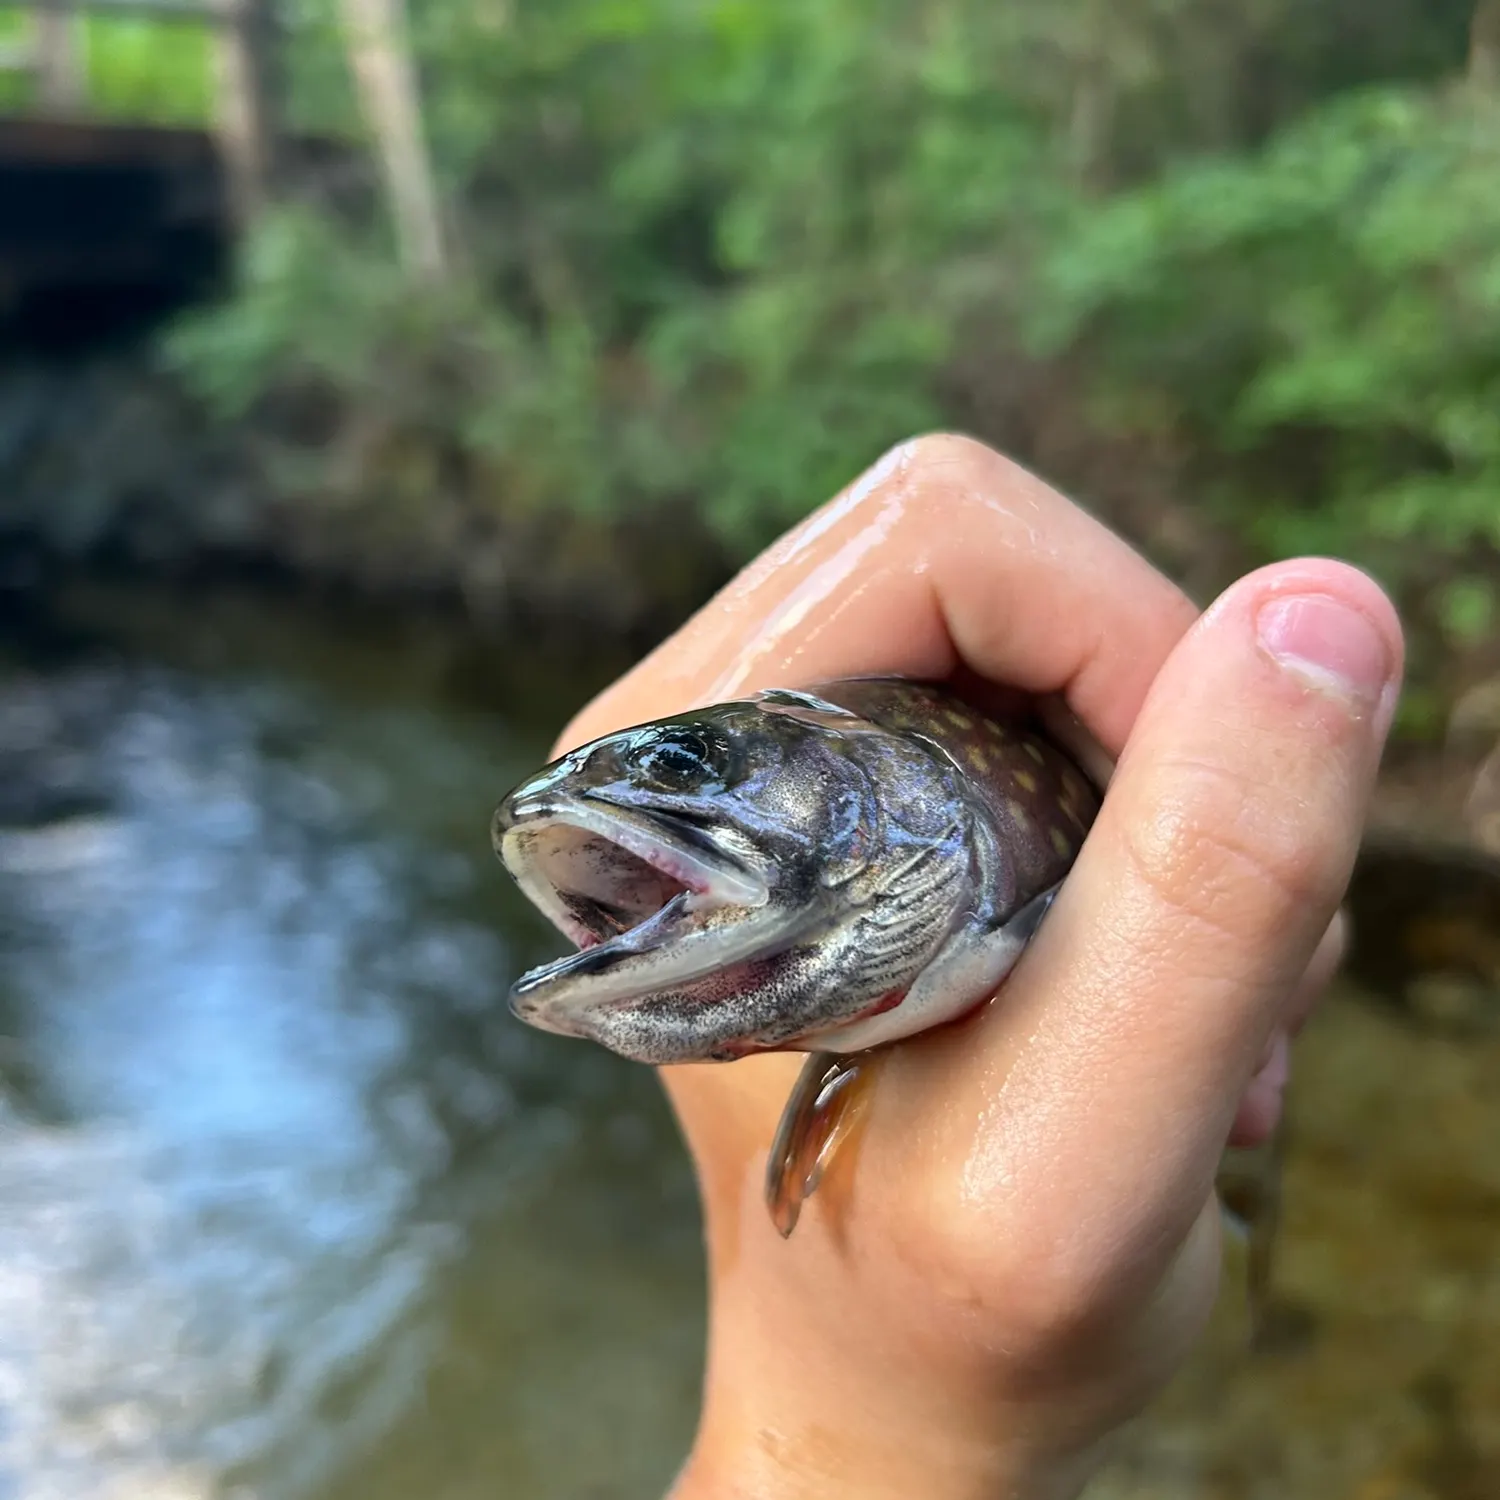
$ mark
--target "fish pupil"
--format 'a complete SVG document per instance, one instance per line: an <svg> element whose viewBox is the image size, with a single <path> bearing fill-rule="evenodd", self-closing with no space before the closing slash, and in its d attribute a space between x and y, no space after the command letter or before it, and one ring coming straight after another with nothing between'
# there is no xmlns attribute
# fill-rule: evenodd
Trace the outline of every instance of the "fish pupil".
<svg viewBox="0 0 1500 1500"><path fill-rule="evenodd" d="M633 759L636 769L656 784L679 789L694 786L714 776L713 756L709 744L697 732L685 729L676 729L663 732L639 746Z"/></svg>

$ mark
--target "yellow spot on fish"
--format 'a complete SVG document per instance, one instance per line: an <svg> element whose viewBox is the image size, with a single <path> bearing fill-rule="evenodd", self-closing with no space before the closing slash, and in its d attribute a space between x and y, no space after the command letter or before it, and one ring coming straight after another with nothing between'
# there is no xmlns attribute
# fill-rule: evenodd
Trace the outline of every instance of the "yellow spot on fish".
<svg viewBox="0 0 1500 1500"><path fill-rule="evenodd" d="M1045 757L1041 747L1033 741L1027 740L1025 743L1025 748L1028 754L1039 764L1044 763Z"/></svg>
<svg viewBox="0 0 1500 1500"><path fill-rule="evenodd" d="M956 710L948 710L945 716L947 720L953 727L963 730L967 730L973 728L973 721L966 715Z"/></svg>
<svg viewBox="0 0 1500 1500"><path fill-rule="evenodd" d="M1011 817L1017 829L1023 833L1029 831L1030 821L1026 810L1020 802L1012 799L1006 802L1007 811Z"/></svg>
<svg viewBox="0 0 1500 1500"><path fill-rule="evenodd" d="M1029 772L1021 770L1015 772L1014 777L1017 784L1028 794L1034 794L1037 789L1037 782L1035 777Z"/></svg>
<svg viewBox="0 0 1500 1500"><path fill-rule="evenodd" d="M1066 858L1072 853L1072 844L1065 834L1058 828L1054 827L1049 831L1052 844L1059 856Z"/></svg>
<svg viewBox="0 0 1500 1500"><path fill-rule="evenodd" d="M991 768L989 756L984 747L978 744L967 747L967 753L971 766L979 772L988 773Z"/></svg>

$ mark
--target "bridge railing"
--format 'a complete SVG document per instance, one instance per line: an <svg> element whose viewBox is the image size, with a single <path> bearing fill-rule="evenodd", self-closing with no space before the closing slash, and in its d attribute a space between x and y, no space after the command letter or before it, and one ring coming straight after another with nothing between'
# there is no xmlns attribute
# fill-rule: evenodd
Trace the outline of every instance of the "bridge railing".
<svg viewBox="0 0 1500 1500"><path fill-rule="evenodd" d="M212 34L214 127L228 174L236 217L247 224L277 195L283 143L287 135L284 40L275 0L13 0L9 7L30 16L29 36L0 46L0 71L29 75L34 84L34 112L72 118L89 113L80 21L86 13L105 14L207 27ZM415 273L429 276L442 271L445 258L438 210L407 37L404 0L339 0L342 39L365 121L382 160L390 204L404 260Z"/></svg>

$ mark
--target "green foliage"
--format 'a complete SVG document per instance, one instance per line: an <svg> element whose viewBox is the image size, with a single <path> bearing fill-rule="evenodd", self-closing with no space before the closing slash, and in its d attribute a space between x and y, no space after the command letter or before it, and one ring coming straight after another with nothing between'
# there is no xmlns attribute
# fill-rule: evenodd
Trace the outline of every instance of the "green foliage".
<svg viewBox="0 0 1500 1500"><path fill-rule="evenodd" d="M203 126L213 123L216 113L213 28L192 18L157 19L84 11L74 21L84 67L86 109L97 117L166 125ZM362 131L334 0L299 0L279 6L279 18L287 37L286 64L289 113L297 129L353 137ZM36 95L32 80L17 71L0 72L0 109L27 108ZM31 33L32 13L22 8L0 6L0 47L23 42Z"/></svg>
<svg viewBox="0 0 1500 1500"><path fill-rule="evenodd" d="M163 124L205 125L212 117L212 89L208 31L192 22L163 22L124 16L85 14L74 21L82 55L88 107L102 117ZM0 74L0 108L19 108L29 103L35 93L30 79L14 72ZM0 7L0 45L20 44L31 32L31 16L21 9Z"/></svg>
<svg viewBox="0 0 1500 1500"><path fill-rule="evenodd" d="M1424 604L1436 633L1461 644L1493 632L1500 512L1500 105L1452 82L1463 66L1471 0L1248 0L1058 0L1047 7L932 0L423 0L411 10L430 141L462 267L437 289L404 282L380 233L283 213L248 244L238 296L180 330L170 355L216 409L241 421L269 408L324 412L294 448L300 495L351 514L420 510L420 483L392 487L396 470L444 486L460 468L474 502L495 515L633 516L691 508L739 554L828 496L895 440L955 420L987 437L1015 431L1006 391L1058 373L1059 425L1182 456L1181 491L1231 535L1265 556L1320 549L1357 557ZM343 130L355 120L329 0L310 0L296 14L298 111Z"/></svg>
<svg viewBox="0 0 1500 1500"><path fill-rule="evenodd" d="M1487 639L1495 629L1497 607L1500 603L1495 585L1487 578L1467 576L1454 579L1444 586L1440 595L1441 620L1446 633L1461 646Z"/></svg>
<svg viewBox="0 0 1500 1500"><path fill-rule="evenodd" d="M28 100L30 92L29 81L16 71L0 68L0 110L8 111L20 107ZM20 11L0 7L0 50L8 51L23 39L26 33L26 19Z"/></svg>
<svg viewBox="0 0 1500 1500"><path fill-rule="evenodd" d="M884 3L886 26L860 24L869 6L552 3L516 6L495 45L475 45L490 17L436 0L416 29L429 70L444 83L431 91L427 125L452 199L466 206L471 270L440 292L414 296L356 239L272 226L249 252L240 300L194 326L186 368L209 396L247 395L299 371L341 388L351 405L377 399L361 371L422 366L452 329L462 328L475 394L449 407L452 429L504 464L512 494L545 494L574 506L669 503L695 495L710 528L747 548L825 496L892 441L942 418L934 388L977 302L994 307L993 244L1002 216L1010 215L1015 244L1061 200L1057 183L1035 170L1041 126L993 88L989 74L1003 59L1000 30L964 34L972 5L936 6L915 26L908 6ZM459 301L466 313L416 315Z"/></svg>
<svg viewBox="0 0 1500 1500"><path fill-rule="evenodd" d="M578 509L603 510L614 498L607 485L618 469L606 453L608 404L601 400L599 354L582 325L551 325L538 335L483 299L465 279L417 296L382 246L372 246L304 210L268 217L246 247L239 296L224 306L182 321L164 343L164 355L223 420L244 420L271 404L296 413L306 446L289 445L282 470L307 496L335 506L361 505L367 488L382 488L379 465L395 449L425 451L433 469L452 451L493 468L507 507L514 511L561 496ZM413 492L402 505L420 510L431 496ZM346 442L327 445L329 430L342 431Z"/></svg>
<svg viewBox="0 0 1500 1500"><path fill-rule="evenodd" d="M1328 549L1362 559L1399 583L1428 576L1436 564L1500 550L1500 108L1500 102L1469 91L1380 90L1339 98L1283 130L1254 155L1188 164L1098 210L1058 247L1049 264L1033 329L1042 347L1086 349L1102 418L1127 431L1167 433L1207 458L1217 507L1268 554ZM1489 620L1467 588L1439 607L1445 618L1478 629Z"/></svg>
<svg viewBox="0 0 1500 1500"><path fill-rule="evenodd" d="M91 107L102 116L176 124L207 124L214 118L210 40L206 27L146 21L126 16L88 16L83 22L88 91Z"/></svg>

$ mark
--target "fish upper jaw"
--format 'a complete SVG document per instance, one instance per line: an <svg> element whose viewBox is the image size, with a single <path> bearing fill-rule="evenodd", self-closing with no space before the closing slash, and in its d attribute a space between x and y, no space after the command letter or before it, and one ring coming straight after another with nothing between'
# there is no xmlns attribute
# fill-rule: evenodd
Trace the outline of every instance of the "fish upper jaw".
<svg viewBox="0 0 1500 1500"><path fill-rule="evenodd" d="M621 806L597 794L566 794L550 789L527 794L524 789L501 802L492 822L492 843L499 857L524 894L566 935L585 948L601 941L607 935L581 921L576 909L564 899L564 886L549 876L549 869L565 877L570 862L588 862L590 847L608 846L623 852L687 892L691 909L700 910L729 905L758 908L769 900L769 879L740 857L719 848L710 838L689 831L669 816ZM596 881L608 881L595 871Z"/></svg>

